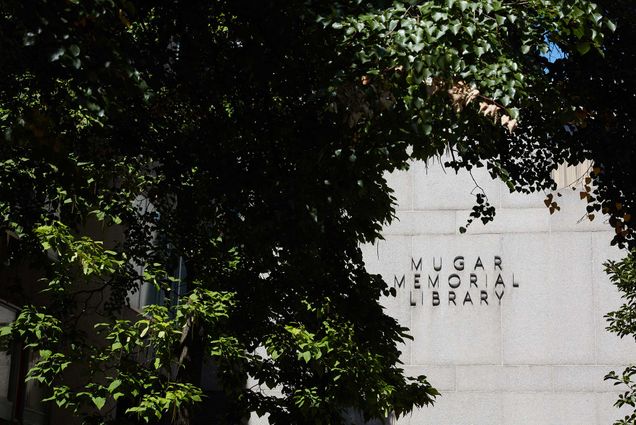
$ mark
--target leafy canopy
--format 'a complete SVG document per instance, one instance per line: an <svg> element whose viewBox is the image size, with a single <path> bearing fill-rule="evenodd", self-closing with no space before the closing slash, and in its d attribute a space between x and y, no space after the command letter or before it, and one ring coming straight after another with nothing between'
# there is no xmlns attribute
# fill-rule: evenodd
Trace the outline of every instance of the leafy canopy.
<svg viewBox="0 0 636 425"><path fill-rule="evenodd" d="M2 297L24 306L16 322L1 331L40 354L28 377L48 387L51 401L81 417L86 423L189 422L213 396L204 392L201 364L211 358L222 401L213 410L219 420L235 422L247 412L269 413L270 423L339 424L352 409L372 419L430 404L437 394L424 377L404 378L397 345L409 335L381 309L380 297L391 293L380 276L367 274L358 245L379 239L382 225L392 221L394 201L383 174L450 149L453 167L486 167L516 191L551 189L550 173L560 162L591 157L589 148L573 141L588 116L581 117L577 89L545 56L557 46L576 67L585 55L603 54L615 25L598 6L586 0L468 1L353 1L205 2L102 0L54 2L6 0L0 6L0 124L4 139L0 147L0 228L8 235L0 247L2 277L14 284L27 275L29 291L2 290ZM132 317L126 301L146 282L156 287L164 301ZM485 194L479 193L473 217L488 221L495 213ZM280 390L281 396L260 389L264 386Z"/></svg>

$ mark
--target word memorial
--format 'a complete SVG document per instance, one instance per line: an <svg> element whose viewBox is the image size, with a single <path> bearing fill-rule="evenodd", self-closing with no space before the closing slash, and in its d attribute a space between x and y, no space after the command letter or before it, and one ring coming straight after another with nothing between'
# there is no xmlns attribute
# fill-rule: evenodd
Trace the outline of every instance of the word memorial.
<svg viewBox="0 0 636 425"><path fill-rule="evenodd" d="M393 287L397 290L404 291L408 290L410 306L427 305L438 307L444 302L451 306L460 306L473 305L486 306L494 304L500 305L505 294L507 288L518 288L519 284L515 279L514 273L508 274L504 273L502 257L497 255L490 257L467 259L463 256L455 256L450 263L441 257L433 257L429 268L425 267L422 257L417 259L411 258L410 274L394 275Z"/></svg>

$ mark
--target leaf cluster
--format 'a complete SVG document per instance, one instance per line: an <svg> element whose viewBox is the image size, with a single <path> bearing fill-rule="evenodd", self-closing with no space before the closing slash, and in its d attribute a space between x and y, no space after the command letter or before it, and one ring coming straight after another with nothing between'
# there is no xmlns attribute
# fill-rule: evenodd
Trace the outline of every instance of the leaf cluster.
<svg viewBox="0 0 636 425"><path fill-rule="evenodd" d="M208 400L224 400L213 407L215 421L234 423L249 412L268 413L271 423L347 423L345 412L351 409L370 419L430 404L437 394L425 378L406 379L400 366L398 347L407 331L383 311L379 298L392 294L380 276L366 272L359 244L379 240L382 227L393 219L395 199L383 175L408 166L410 160L450 153L453 168L487 167L513 190L529 192L553 187L550 172L566 159L583 160L598 151L571 141L584 133L582 121L572 121L569 113L583 108L574 76L586 55L609 55L614 18L590 1L353 1L205 2L102 0L56 2L7 0L0 3L0 233L0 275L8 277L0 296L25 307L4 335L25 343L41 356L29 375L47 388L52 402L75 413L87 423L186 421ZM157 289L157 304L139 313L130 308L130 299L144 294L149 284ZM477 191L473 219L490 220L495 215L485 193ZM563 50L572 69L551 64L545 55L553 46ZM615 202L616 194L603 182L599 199ZM214 365L205 377L199 366L208 358ZM281 388L282 398L256 387Z"/></svg>

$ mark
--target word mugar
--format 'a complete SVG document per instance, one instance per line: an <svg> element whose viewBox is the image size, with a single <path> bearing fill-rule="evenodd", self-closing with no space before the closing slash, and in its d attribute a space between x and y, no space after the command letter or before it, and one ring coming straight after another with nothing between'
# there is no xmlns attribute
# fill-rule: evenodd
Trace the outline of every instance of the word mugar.
<svg viewBox="0 0 636 425"><path fill-rule="evenodd" d="M451 265L446 267L449 271L445 273L443 257L433 257L430 270L425 274L422 257L418 259L411 258L410 275L407 281L407 274L394 275L393 286L396 290L409 290L409 302L411 307L428 304L437 307L443 302L456 306L473 305L482 305L486 306L496 302L500 305L508 287L516 288L520 285L515 279L514 272L508 275L504 273L502 257L495 254L491 260L488 256L486 266L479 255L474 261L467 262L465 256L455 256Z"/></svg>

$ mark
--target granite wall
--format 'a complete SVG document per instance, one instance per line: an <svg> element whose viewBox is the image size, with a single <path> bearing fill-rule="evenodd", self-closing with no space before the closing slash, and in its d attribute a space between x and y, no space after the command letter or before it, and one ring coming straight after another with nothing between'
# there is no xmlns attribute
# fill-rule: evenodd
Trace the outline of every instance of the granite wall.
<svg viewBox="0 0 636 425"><path fill-rule="evenodd" d="M611 233L601 217L592 222L584 218L585 205L576 192L565 188L557 200L562 210L551 216L543 202L545 195L511 194L503 183L491 179L484 169L457 174L436 162L414 163L409 171L394 173L388 177L398 202L397 221L385 229L385 241L363 247L368 270L381 275L397 292L397 297L383 300L388 312L410 329L414 340L402 347L406 373L413 375L425 374L443 394L434 407L420 410L399 420L398 424L429 425L609 425L623 413L612 406L617 396L615 387L603 380L604 374L636 359L636 344L608 333L603 315L620 304L619 296L604 273L602 263L609 258L620 258L622 252L610 246ZM471 192L475 187L473 177L497 209L495 220L489 224L473 223L464 235L458 229L465 224L475 199Z"/></svg>

